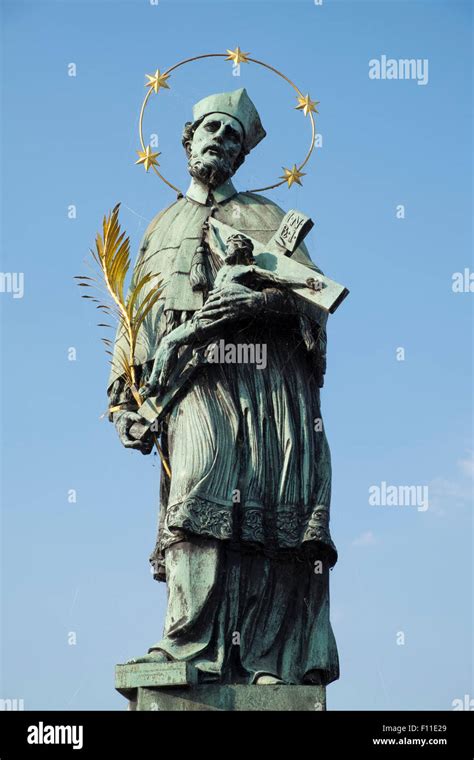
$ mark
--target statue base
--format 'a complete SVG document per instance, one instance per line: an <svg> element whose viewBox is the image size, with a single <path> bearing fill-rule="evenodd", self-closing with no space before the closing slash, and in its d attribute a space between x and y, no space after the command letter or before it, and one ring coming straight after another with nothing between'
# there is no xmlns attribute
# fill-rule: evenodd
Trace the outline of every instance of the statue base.
<svg viewBox="0 0 474 760"><path fill-rule="evenodd" d="M191 664L183 662L172 662L161 664L146 663L117 665L115 682L116 688L129 702L129 709L140 711L326 711L326 687L318 685L240 685L208 683L198 684L198 671Z"/></svg>

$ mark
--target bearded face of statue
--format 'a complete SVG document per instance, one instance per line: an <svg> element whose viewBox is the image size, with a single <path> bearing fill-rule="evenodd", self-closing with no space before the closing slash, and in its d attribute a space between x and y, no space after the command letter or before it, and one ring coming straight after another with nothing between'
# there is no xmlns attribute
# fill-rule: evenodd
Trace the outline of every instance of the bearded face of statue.
<svg viewBox="0 0 474 760"><path fill-rule="evenodd" d="M218 113L213 113L206 116L194 130L191 124L192 135L184 144L189 159L188 170L192 176L210 188L217 188L233 175L243 160L243 130L239 122L230 116Z"/></svg>

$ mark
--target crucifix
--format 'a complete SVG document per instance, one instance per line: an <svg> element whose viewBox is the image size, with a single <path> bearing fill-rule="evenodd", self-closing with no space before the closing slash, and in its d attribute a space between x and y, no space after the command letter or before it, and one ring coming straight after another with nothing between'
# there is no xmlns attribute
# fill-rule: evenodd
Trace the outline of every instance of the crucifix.
<svg viewBox="0 0 474 760"><path fill-rule="evenodd" d="M210 216L207 224L206 242L211 252L218 257L221 265L232 270L230 274L226 272L226 280L233 283L271 285L291 290L297 297L304 299L306 309L310 310L314 319L324 325L328 313L334 313L349 292L346 287L305 265L293 260L291 256L314 225L310 218L295 210L290 210L284 216L278 229L269 243L265 245ZM205 336L202 329L181 325L169 337L173 348L163 361L167 363L166 368L156 364L146 386L142 390L142 396L148 396L137 412L148 421L150 427L156 426L197 369L206 360L206 352L193 350L193 338L202 340ZM229 243L237 239L250 251L253 264L237 263L235 257L229 266ZM219 323L214 321L206 332L209 338L216 334ZM160 377L161 393L153 398L153 392ZM219 270L214 286L220 286L222 278ZM187 350L178 357L178 350L185 346ZM146 435L146 426L141 430L141 435ZM163 345L159 348L163 355Z"/></svg>

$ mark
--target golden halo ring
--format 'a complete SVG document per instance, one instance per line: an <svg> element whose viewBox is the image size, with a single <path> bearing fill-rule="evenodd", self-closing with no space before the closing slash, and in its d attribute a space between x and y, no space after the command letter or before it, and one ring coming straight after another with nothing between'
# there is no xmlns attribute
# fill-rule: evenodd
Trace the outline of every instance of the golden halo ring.
<svg viewBox="0 0 474 760"><path fill-rule="evenodd" d="M237 64L241 62L246 63L251 62L268 69L286 81L296 92L300 103L296 108L303 108L301 101L305 100L303 93L292 80L273 66L257 59L251 58L247 54L241 53L238 47L235 51L228 51L228 53L218 53L204 54L185 59L173 65L160 75L161 80L167 79L173 71L186 64L199 60L209 58L226 58L226 60L234 60ZM311 139L309 148L302 162L298 165L294 165L292 172L296 171L296 177L292 182L287 175L279 180L281 181L266 186L249 190L246 192L260 192L273 189L287 183L289 188L294 181L300 184L298 175L307 163L314 148L316 133L313 111L317 112L312 101L306 95L306 100L310 103L305 110L305 115L309 115L311 127ZM153 89L152 81L145 86L149 87L142 104L139 119L139 138L143 153L148 152L143 137L143 123L144 113ZM156 166L156 161L149 161L151 167L162 181L181 196L183 195L181 190L164 177ZM157 94L161 86L168 88L166 84L158 84ZM137 163L145 163L142 157ZM149 79L153 79L150 75L146 75ZM285 168L285 172L291 172Z"/></svg>

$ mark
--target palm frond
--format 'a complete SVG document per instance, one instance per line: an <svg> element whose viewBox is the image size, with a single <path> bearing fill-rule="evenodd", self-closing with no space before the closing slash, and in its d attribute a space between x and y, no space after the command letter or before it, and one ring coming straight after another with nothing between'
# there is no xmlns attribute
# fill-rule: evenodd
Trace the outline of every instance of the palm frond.
<svg viewBox="0 0 474 760"><path fill-rule="evenodd" d="M162 296L163 283L155 274L149 273L143 274L142 261L135 268L135 273L127 297L124 294L126 278L131 266L130 253L130 240L120 228L119 217L120 204L117 204L109 214L104 216L102 224L102 234L98 232L95 239L95 250L91 249L94 277L76 276L78 287L91 287L103 294L109 299L109 303L102 303L88 294L82 296L90 299L108 318L115 317L118 324L115 351L111 352L112 342L108 339L102 338L108 355L112 357L110 363L118 375L122 375L138 406L142 403L137 384L135 365L135 352L140 329L151 310ZM170 476L170 470L157 439L155 441L166 472ZM99 327L111 328L111 324L99 323ZM149 337L144 329L144 340L148 343Z"/></svg>

